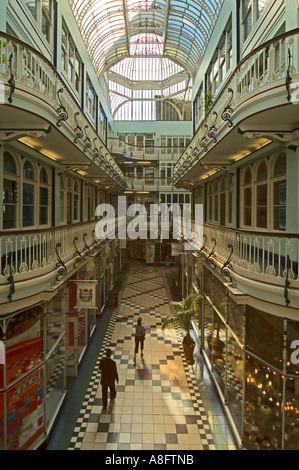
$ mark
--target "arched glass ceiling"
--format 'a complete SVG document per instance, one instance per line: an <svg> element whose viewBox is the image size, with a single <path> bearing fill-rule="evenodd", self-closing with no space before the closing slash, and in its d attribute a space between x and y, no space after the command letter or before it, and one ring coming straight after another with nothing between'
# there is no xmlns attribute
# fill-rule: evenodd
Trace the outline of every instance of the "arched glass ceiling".
<svg viewBox="0 0 299 470"><path fill-rule="evenodd" d="M132 0L69 0L86 45L95 67L100 74L108 69L124 58L138 55L147 56L149 50L160 56L173 60L188 72L192 78L194 77L224 0ZM163 39L159 44L147 46L147 51L138 47L134 49L131 38L141 33L151 33Z"/></svg>

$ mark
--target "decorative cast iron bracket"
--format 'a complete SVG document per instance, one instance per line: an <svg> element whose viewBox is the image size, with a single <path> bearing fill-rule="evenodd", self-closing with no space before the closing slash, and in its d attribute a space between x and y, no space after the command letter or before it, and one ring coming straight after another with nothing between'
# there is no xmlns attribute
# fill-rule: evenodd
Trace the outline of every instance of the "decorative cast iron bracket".
<svg viewBox="0 0 299 470"><path fill-rule="evenodd" d="M210 239L214 242L214 245L206 260L207 261L208 261L212 268L215 269L216 269L216 265L214 260L215 254L215 249L217 244L217 240L214 238Z"/></svg>
<svg viewBox="0 0 299 470"><path fill-rule="evenodd" d="M10 252L7 257L7 259L9 270L9 276L7 279L10 285L10 291L8 297L8 298L11 303L12 299L12 298L15 293L15 286L13 273L12 260L12 253Z"/></svg>
<svg viewBox="0 0 299 470"><path fill-rule="evenodd" d="M13 53L12 51L9 57L9 62L10 76L10 80L9 78L8 83L10 86L10 95L8 98L9 103L11 103L13 102L12 97L14 93L15 89L15 76L13 72L12 65Z"/></svg>
<svg viewBox="0 0 299 470"><path fill-rule="evenodd" d="M82 139L84 135L82 129L79 124L77 120L77 116L81 115L79 114L81 113L77 112L74 117L77 125L75 129L74 130L76 137L74 141L74 143L77 143L79 139Z"/></svg>
<svg viewBox="0 0 299 470"><path fill-rule="evenodd" d="M218 118L218 114L215 110L213 113L214 117L215 115L215 120L213 124L210 128L208 132L208 137L214 140L213 141L215 144L217 141L216 137L217 127L215 125Z"/></svg>
<svg viewBox="0 0 299 470"><path fill-rule="evenodd" d="M86 253L85 257L87 257L91 255L91 250L86 241L87 233L84 233L83 236L84 245L86 249L87 253Z"/></svg>
<svg viewBox="0 0 299 470"><path fill-rule="evenodd" d="M230 271L232 268L231 261L233 253L233 246L232 244L228 244L228 248L231 249L231 252L228 258L221 269L221 274L231 282L232 282L232 279L230 275Z"/></svg>
<svg viewBox="0 0 299 470"><path fill-rule="evenodd" d="M92 249L96 249L97 247L100 248L100 243L96 240L95 235L95 230L92 231L92 236L94 243L92 247Z"/></svg>
<svg viewBox="0 0 299 470"><path fill-rule="evenodd" d="M80 262L84 260L80 252L77 247L75 242L78 241L78 237L74 237L73 242L73 244L75 248L75 254L76 258L75 259L74 268L77 267Z"/></svg>
<svg viewBox="0 0 299 470"><path fill-rule="evenodd" d="M85 135L84 144L85 142L84 152L85 152L89 149L91 149L92 145L91 141L88 135L87 134L86 129L90 128L89 127L89 125L86 125L84 129Z"/></svg>
<svg viewBox="0 0 299 470"><path fill-rule="evenodd" d="M59 107L57 110L57 112L59 116L59 120L57 123L57 127L61 127L61 122L65 122L67 121L69 116L66 108L63 104L60 97L60 94L62 94L64 90L63 89L59 89L57 93L58 98L60 106Z"/></svg>
<svg viewBox="0 0 299 470"><path fill-rule="evenodd" d="M205 252L205 250L204 252L207 242L207 237L204 233L203 236L203 237L205 240L203 244L198 253L197 259L198 258L200 257L203 258L205 261L207 256Z"/></svg>
<svg viewBox="0 0 299 470"><path fill-rule="evenodd" d="M199 146L205 150L206 153L208 151L207 144L207 138L209 129L206 123L204 126L206 128L206 132L204 136L202 138L199 143Z"/></svg>
<svg viewBox="0 0 299 470"><path fill-rule="evenodd" d="M286 275L286 277L284 291L284 295L286 306L288 307L291 302L289 298L289 296L288 289L291 283L290 284L289 277L289 273L291 269L291 263L289 255L287 255Z"/></svg>
<svg viewBox="0 0 299 470"><path fill-rule="evenodd" d="M61 259L59 251L59 248L61 248L61 243L57 243L56 246L56 254L58 262L57 262L56 266L58 270L58 275L56 279L57 281L60 280L59 277L63 277L67 272L67 269L65 264L63 260Z"/></svg>
<svg viewBox="0 0 299 470"><path fill-rule="evenodd" d="M94 138L93 140L94 146L93 153L94 157L93 160L95 161L97 159L99 160L101 157L101 150L99 150L96 146L95 142L97 141L97 138Z"/></svg>
<svg viewBox="0 0 299 470"><path fill-rule="evenodd" d="M291 101L292 96L291 93L291 84L293 80L290 74L291 66L291 61L292 57L290 49L288 49L288 67L286 75L286 88L288 93L287 100L290 101Z"/></svg>
<svg viewBox="0 0 299 470"><path fill-rule="evenodd" d="M229 127L232 127L233 125L231 118L232 115L234 110L233 109L231 106L232 100L233 100L234 92L230 87L227 92L231 93L231 97L229 102L227 106L225 108L221 116L222 120L225 122L229 122Z"/></svg>

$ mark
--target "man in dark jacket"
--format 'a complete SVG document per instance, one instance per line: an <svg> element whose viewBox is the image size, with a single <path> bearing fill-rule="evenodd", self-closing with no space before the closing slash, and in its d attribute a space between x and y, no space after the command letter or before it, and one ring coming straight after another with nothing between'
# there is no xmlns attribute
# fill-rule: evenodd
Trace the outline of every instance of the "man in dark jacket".
<svg viewBox="0 0 299 470"><path fill-rule="evenodd" d="M119 379L116 364L111 358L111 350L107 349L105 358L101 359L99 366L99 368L102 372L101 376L102 394L103 407L105 408L107 407L107 403L108 387L110 390L110 395L111 399L115 399L116 395L115 381L119 382Z"/></svg>

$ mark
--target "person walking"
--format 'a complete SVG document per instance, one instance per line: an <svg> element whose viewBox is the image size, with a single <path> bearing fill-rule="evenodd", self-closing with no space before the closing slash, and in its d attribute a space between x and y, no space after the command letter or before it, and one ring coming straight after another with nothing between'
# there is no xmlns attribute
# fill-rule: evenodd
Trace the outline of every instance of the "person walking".
<svg viewBox="0 0 299 470"><path fill-rule="evenodd" d="M99 368L102 372L101 376L102 394L103 408L107 408L108 392L108 387L110 390L110 397L112 400L115 399L116 395L115 381L119 382L119 378L117 370L116 362L110 358L112 353L110 349L106 349L106 357L102 358L99 365Z"/></svg>
<svg viewBox="0 0 299 470"><path fill-rule="evenodd" d="M140 344L141 352L141 357L143 357L144 344L145 336L145 332L146 332L145 328L142 324L142 319L143 318L139 317L136 325L135 326L135 341L134 360L134 364L136 361L136 356L138 352L139 348L139 344Z"/></svg>

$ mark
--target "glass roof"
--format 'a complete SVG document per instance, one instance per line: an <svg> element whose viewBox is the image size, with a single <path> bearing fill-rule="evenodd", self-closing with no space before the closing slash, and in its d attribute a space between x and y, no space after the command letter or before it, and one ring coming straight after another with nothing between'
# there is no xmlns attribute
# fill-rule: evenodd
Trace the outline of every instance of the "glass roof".
<svg viewBox="0 0 299 470"><path fill-rule="evenodd" d="M190 77L194 78L210 36L224 0L128 0L69 0L83 37L94 65L100 74L106 71L123 59L129 57L145 57L154 56L171 60L187 71Z"/></svg>

